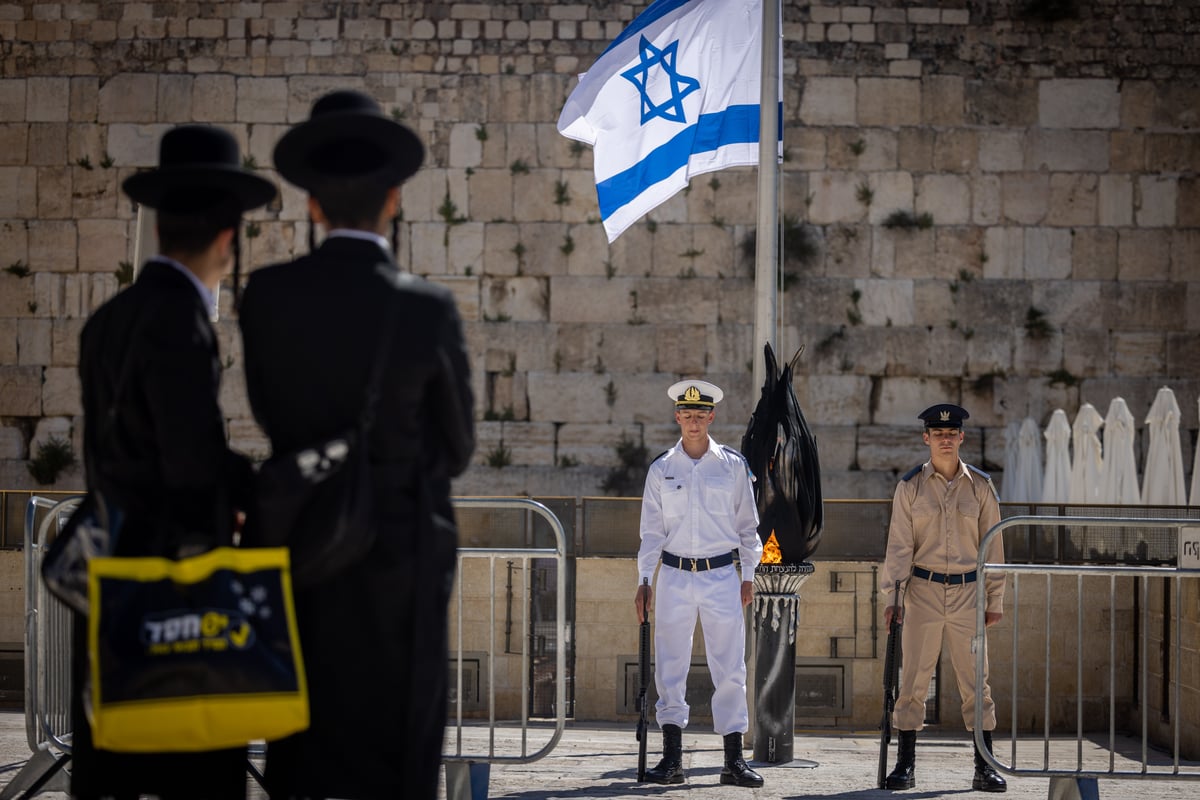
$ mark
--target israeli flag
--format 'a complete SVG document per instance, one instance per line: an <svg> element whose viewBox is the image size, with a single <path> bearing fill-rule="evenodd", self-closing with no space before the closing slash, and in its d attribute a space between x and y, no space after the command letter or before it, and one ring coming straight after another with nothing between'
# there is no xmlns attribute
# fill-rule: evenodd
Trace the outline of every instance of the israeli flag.
<svg viewBox="0 0 1200 800"><path fill-rule="evenodd" d="M758 164L762 27L762 0L656 0L613 41L571 93L556 125L562 135L592 145L600 214L610 243L638 219L685 187L692 177L731 166Z"/></svg>

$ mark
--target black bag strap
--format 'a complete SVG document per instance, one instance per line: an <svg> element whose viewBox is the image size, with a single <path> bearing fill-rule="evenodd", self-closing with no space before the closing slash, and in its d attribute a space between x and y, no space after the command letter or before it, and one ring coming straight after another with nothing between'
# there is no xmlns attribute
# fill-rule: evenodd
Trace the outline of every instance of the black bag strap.
<svg viewBox="0 0 1200 800"><path fill-rule="evenodd" d="M364 441L373 426L376 407L378 403L383 375L388 356L392 348L392 335L395 327L396 309L396 298L393 291L395 283L384 270L395 272L397 268L394 264L383 262L377 266L377 272L387 284L389 290L385 293L385 302L381 324L379 330L380 336L375 350L374 359L366 391L364 406L360 416L359 427Z"/></svg>

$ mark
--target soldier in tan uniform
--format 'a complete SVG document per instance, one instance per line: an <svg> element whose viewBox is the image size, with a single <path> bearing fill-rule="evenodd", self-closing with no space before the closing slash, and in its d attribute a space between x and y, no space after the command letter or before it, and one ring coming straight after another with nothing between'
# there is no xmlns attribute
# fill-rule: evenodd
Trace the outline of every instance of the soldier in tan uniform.
<svg viewBox="0 0 1200 800"><path fill-rule="evenodd" d="M989 751L996 722L995 706L987 680L987 664L985 652L983 686L976 687L975 657L970 646L976 630L977 561L981 539L1000 519L997 494L988 474L961 461L958 451L964 439L963 424L969 413L954 404L932 405L918 416L925 424L923 440L930 449L930 459L904 476L895 490L887 550L880 588L886 599L884 627L895 617L902 625L903 668L892 721L899 738L898 763L885 782L888 789L914 789L916 732L923 728L928 687L945 643L962 698L961 714L968 732L974 730L976 691L983 694L983 739ZM987 577L985 621L989 628L1003 617L1004 577L999 575ZM976 750L973 789L992 792L1006 792L1006 783ZM986 561L993 563L1004 561L1001 537L991 540Z"/></svg>

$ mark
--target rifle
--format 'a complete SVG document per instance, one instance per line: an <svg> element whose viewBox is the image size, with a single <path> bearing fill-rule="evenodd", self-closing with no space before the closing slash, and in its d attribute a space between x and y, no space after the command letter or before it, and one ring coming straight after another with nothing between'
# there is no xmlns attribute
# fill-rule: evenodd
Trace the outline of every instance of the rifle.
<svg viewBox="0 0 1200 800"><path fill-rule="evenodd" d="M647 743L649 726L648 715L648 689L650 674L650 634L649 607L644 605L642 621L640 625L639 654L639 680L640 686L636 704L639 714L636 732L636 736L639 743L638 768L638 782L644 782L646 775ZM643 585L649 587L648 579L644 579Z"/></svg>
<svg viewBox="0 0 1200 800"><path fill-rule="evenodd" d="M884 789L886 784L888 752L892 736L892 717L898 693L898 682L901 654L900 631L901 626L894 614L889 625L885 658L883 682L883 713L881 723L881 740L878 767L878 788Z"/></svg>

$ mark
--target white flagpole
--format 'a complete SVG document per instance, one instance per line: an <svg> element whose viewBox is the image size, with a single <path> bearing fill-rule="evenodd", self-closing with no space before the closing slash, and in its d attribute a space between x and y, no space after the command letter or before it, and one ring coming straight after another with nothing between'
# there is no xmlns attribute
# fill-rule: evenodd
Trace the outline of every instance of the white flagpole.
<svg viewBox="0 0 1200 800"><path fill-rule="evenodd" d="M766 377L762 352L765 344L770 343L778 359L780 355L776 339L778 286L777 281L779 251L778 242L778 213L777 204L779 181L778 151L779 99L780 0L763 0L762 51L758 185L758 210L756 239L754 344L752 350L755 392L763 385Z"/></svg>

